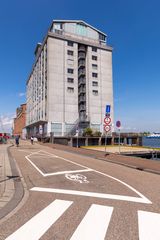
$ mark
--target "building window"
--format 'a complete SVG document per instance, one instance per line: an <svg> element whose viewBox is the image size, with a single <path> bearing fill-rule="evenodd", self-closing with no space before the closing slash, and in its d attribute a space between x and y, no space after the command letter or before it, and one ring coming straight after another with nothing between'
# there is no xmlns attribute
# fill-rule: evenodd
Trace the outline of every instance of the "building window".
<svg viewBox="0 0 160 240"><path fill-rule="evenodd" d="M97 48L96 47L92 47L92 51L95 52L97 52Z"/></svg>
<svg viewBox="0 0 160 240"><path fill-rule="evenodd" d="M74 83L74 79L72 78L67 78L67 82L70 83Z"/></svg>
<svg viewBox="0 0 160 240"><path fill-rule="evenodd" d="M72 65L73 66L74 65L74 61L72 59L68 59L67 62L68 65Z"/></svg>
<svg viewBox="0 0 160 240"><path fill-rule="evenodd" d="M70 41L68 41L67 44L68 46L72 46L72 48L74 43Z"/></svg>
<svg viewBox="0 0 160 240"><path fill-rule="evenodd" d="M96 90L94 90L92 91L93 95L97 96L98 95L98 91Z"/></svg>
<svg viewBox="0 0 160 240"><path fill-rule="evenodd" d="M69 93L73 93L74 92L74 88L70 87L68 87L67 90Z"/></svg>
<svg viewBox="0 0 160 240"><path fill-rule="evenodd" d="M94 69L97 69L97 64L92 64L92 68Z"/></svg>
<svg viewBox="0 0 160 240"><path fill-rule="evenodd" d="M98 77L98 73L92 73L92 77L97 78Z"/></svg>
<svg viewBox="0 0 160 240"><path fill-rule="evenodd" d="M99 34L99 40L105 41L106 40L106 36L102 34Z"/></svg>
<svg viewBox="0 0 160 240"><path fill-rule="evenodd" d="M67 54L73 56L74 52L70 50L67 50Z"/></svg>
<svg viewBox="0 0 160 240"><path fill-rule="evenodd" d="M92 59L92 60L96 60L97 62L97 56L94 56L93 54Z"/></svg>
<svg viewBox="0 0 160 240"><path fill-rule="evenodd" d="M94 81L92 82L92 86L98 86L98 82Z"/></svg>
<svg viewBox="0 0 160 240"><path fill-rule="evenodd" d="M68 68L67 71L68 73L73 74L74 73L74 69Z"/></svg>

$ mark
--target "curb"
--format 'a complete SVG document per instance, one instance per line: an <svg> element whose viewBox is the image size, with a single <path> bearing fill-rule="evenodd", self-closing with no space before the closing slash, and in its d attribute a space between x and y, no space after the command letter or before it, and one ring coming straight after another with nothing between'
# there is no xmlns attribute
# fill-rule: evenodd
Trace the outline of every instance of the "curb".
<svg viewBox="0 0 160 240"><path fill-rule="evenodd" d="M15 209L22 199L24 195L24 189L19 172L17 168L15 160L13 159L11 154L9 148L13 146L14 145L7 147L7 149L8 157L11 169L11 174L10 176L6 176L8 180L11 179L12 179L14 186L14 191L13 195L11 199L8 203L4 204L6 205L0 209L0 220L9 214L14 209Z"/></svg>

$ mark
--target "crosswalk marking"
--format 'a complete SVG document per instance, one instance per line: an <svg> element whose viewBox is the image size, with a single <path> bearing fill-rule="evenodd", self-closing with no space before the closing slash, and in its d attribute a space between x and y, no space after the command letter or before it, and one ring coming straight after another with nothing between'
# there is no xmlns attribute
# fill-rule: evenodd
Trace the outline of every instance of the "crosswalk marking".
<svg viewBox="0 0 160 240"><path fill-rule="evenodd" d="M97 240L104 240L107 229L109 224L113 209L113 207L109 207L95 204L93 204L88 211L78 227L77 228L70 240L90 240L88 239Z"/></svg>
<svg viewBox="0 0 160 240"><path fill-rule="evenodd" d="M56 222L56 221L70 206L73 202L72 201L68 201L60 200L57 199L44 209L32 218L26 223L16 231L8 237L7 236L6 240L37 240L50 228L52 224Z"/></svg>
<svg viewBox="0 0 160 240"><path fill-rule="evenodd" d="M139 231L139 240L160 240L160 214L151 212L142 211L138 211L138 215Z"/></svg>
<svg viewBox="0 0 160 240"><path fill-rule="evenodd" d="M27 222L17 230L4 240L37 240L41 238L45 233L62 215L68 208L72 205L73 201L69 201L56 199L55 201L50 204L45 208L33 217ZM104 240L112 215L113 209L115 208L111 207L97 204L92 204L80 223L77 227L70 240L90 240L88 239L97 240ZM160 214L151 212L143 211L138 211L139 240L160 240Z"/></svg>

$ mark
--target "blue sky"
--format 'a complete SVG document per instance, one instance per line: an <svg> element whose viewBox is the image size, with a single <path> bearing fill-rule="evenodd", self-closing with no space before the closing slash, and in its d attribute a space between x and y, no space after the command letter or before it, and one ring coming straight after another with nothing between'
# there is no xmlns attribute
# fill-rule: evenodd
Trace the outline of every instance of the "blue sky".
<svg viewBox="0 0 160 240"><path fill-rule="evenodd" d="M159 12L160 6L160 1L156 0L149 1L145 0L115 0L89 1L63 0L59 1L49 0L15 0L13 1L9 0L1 1L0 2L0 93L1 98L0 103L0 115L6 129L10 127L12 117L15 115L15 110L20 104L25 102L25 85L34 60L34 50L37 42L41 42L47 31L53 19L81 19L92 25L107 34L108 38L108 45L113 46L113 71L114 93L114 106L115 120L121 120L124 131L160 131L160 92L160 27L160 16Z"/></svg>

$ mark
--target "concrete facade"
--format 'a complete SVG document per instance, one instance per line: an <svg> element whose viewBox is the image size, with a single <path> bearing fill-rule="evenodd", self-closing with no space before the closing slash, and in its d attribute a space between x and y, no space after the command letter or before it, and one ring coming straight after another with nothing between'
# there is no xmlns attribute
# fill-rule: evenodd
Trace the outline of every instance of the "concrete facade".
<svg viewBox="0 0 160 240"><path fill-rule="evenodd" d="M86 127L90 127L98 131L103 132L103 121L105 113L105 109L106 105L111 105L111 117L113 123L113 97L112 74L112 48L106 44L106 35L93 27L82 21L62 21L57 20L53 21L45 38L42 44L38 44L35 51L35 62L27 82L27 116L26 123L28 135L36 135L40 134L44 136L49 136L51 132L56 136L66 136L68 133L74 135L77 128L82 131Z"/></svg>

